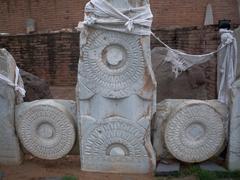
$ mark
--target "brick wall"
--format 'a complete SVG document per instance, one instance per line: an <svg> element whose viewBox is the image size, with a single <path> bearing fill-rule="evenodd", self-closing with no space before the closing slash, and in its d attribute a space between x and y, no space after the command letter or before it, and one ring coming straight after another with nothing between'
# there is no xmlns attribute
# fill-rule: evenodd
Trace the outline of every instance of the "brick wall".
<svg viewBox="0 0 240 180"><path fill-rule="evenodd" d="M31 35L5 36L0 36L0 48L7 48L12 54L16 60L19 67L49 81L52 86L75 86L76 82L79 51L79 33L68 33L64 32L64 33L37 34ZM175 29L163 29L155 31L156 35L173 48L183 50L188 53L199 54L205 53L216 50L219 42L218 31L217 26L208 26L206 27L194 27ZM213 60L200 66L204 69L207 81L208 98L211 99L216 97L216 57ZM152 39L152 47L161 46L156 40Z"/></svg>
<svg viewBox="0 0 240 180"><path fill-rule="evenodd" d="M76 27L79 21L83 19L83 10L85 5L88 0L0 0L0 32L6 32L14 34L19 33L26 33L26 21L28 18L32 18L36 21L37 31L40 32L45 32L53 30L58 30L64 28L72 28ZM234 24L240 24L237 0L150 0L154 16L153 28L158 29L164 27L172 27L199 26L203 25L206 7L208 3L212 4L214 15L214 22L217 23L219 19L231 19Z"/></svg>
<svg viewBox="0 0 240 180"><path fill-rule="evenodd" d="M64 86L75 86L77 75L77 68L79 53L79 33L53 33L51 34L39 34L29 35L7 36L0 36L0 47L8 49L12 54L17 62L19 67L44 79L48 80L51 85Z"/></svg>

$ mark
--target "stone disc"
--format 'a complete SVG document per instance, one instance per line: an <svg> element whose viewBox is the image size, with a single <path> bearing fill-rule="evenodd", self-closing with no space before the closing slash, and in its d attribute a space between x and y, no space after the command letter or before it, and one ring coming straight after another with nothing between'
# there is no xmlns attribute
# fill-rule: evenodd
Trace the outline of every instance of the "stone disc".
<svg viewBox="0 0 240 180"><path fill-rule="evenodd" d="M145 66L144 58L143 54L143 50L138 36L134 36L122 33L115 32L111 31L101 31L99 30L93 33L92 33L83 49L83 61L80 62L80 70L79 70L81 79L80 80L86 87L95 93L99 93L103 96L109 98L121 98L126 97L143 87Z"/></svg>
<svg viewBox="0 0 240 180"><path fill-rule="evenodd" d="M16 122L18 135L22 144L30 153L39 158L51 160L60 158L68 154L72 148L75 142L75 133L74 120L71 114L67 112L66 108L59 104L52 101L44 101L31 104L26 108L22 112L18 113Z"/></svg>
<svg viewBox="0 0 240 180"><path fill-rule="evenodd" d="M170 116L166 125L165 134L165 142L168 149L173 156L179 160L185 162L192 163L201 162L211 158L217 153L218 153L224 144L225 138L225 132L223 122L219 113L216 112L213 108L208 105L204 103L193 103L189 102L175 109L175 111Z"/></svg>

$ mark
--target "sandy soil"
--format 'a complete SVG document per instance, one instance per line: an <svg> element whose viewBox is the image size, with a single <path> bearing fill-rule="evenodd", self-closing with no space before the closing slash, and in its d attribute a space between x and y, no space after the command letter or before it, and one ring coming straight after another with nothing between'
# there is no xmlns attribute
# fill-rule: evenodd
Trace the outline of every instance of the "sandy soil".
<svg viewBox="0 0 240 180"><path fill-rule="evenodd" d="M152 180L155 178L151 175L132 175L114 174L94 173L84 172L80 171L80 166L79 157L74 156L74 157L69 156L63 159L55 161L46 161L37 159L30 156L26 156L23 164L19 166L0 166L0 171L4 173L5 175L4 179L2 180L36 180L43 177L52 177L73 176L78 177L79 180Z"/></svg>

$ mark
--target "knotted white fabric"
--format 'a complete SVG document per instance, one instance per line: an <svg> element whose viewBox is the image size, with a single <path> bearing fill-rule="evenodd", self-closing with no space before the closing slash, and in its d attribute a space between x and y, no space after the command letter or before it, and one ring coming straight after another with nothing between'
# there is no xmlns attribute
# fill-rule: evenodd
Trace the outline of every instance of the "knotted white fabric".
<svg viewBox="0 0 240 180"><path fill-rule="evenodd" d="M153 33L152 32L152 36L167 48L168 50L167 57L166 55L165 61L171 63L172 65L172 72L174 72L176 79L180 73L187 70L188 69L194 65L199 64L205 63L206 62L213 58L216 53L222 50L225 46L220 47L219 49L213 52L205 54L199 55L194 55L185 53L171 48L162 41Z"/></svg>
<svg viewBox="0 0 240 180"><path fill-rule="evenodd" d="M217 82L218 92L218 100L223 103L228 104L230 103L230 96L232 85L235 82L237 74L237 65L238 61L237 52L237 43L236 39L233 35L233 31L228 30L224 29L220 29L221 41L219 48L225 47L224 50L219 52L218 55L218 78Z"/></svg>
<svg viewBox="0 0 240 180"><path fill-rule="evenodd" d="M152 33L153 37L156 39L168 49L167 55L165 59L166 62L170 62L172 65L172 70L175 74L176 77L178 77L179 73L185 71L194 65L204 63L212 59L217 52L218 54L218 100L223 103L229 104L230 90L232 85L236 78L237 64L237 44L236 40L233 35L233 31L228 30L224 29L220 29L221 39L221 44L217 50L213 52L207 54L199 55L193 55L182 52L171 48L159 39L156 35Z"/></svg>
<svg viewBox="0 0 240 180"><path fill-rule="evenodd" d="M24 88L25 87L22 87L18 84L19 80L20 72L19 74L19 69L16 65L15 74L15 81L13 82L8 78L5 76L1 74L0 75L0 80L1 80L7 83L7 84L15 89L15 91L20 93L22 97L25 97L26 92Z"/></svg>
<svg viewBox="0 0 240 180"><path fill-rule="evenodd" d="M91 26L95 26L104 29L130 33L134 34L143 35L150 35L151 33L151 28L152 20L153 16L151 11L150 6L147 2L145 6L127 9L122 9L120 10L116 8L111 4L105 0L91 0L86 6L85 11L87 14L85 17L84 22L79 24L78 28L81 28L82 25ZM130 14L134 15L132 17L125 14ZM126 27L124 28L123 28L118 25L123 25ZM135 26L139 26L136 29Z"/></svg>

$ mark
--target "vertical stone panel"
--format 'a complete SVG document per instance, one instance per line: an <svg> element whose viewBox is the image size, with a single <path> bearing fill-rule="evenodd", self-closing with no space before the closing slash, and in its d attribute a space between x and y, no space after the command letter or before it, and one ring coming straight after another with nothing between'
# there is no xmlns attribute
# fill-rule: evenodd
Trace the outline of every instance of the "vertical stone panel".
<svg viewBox="0 0 240 180"><path fill-rule="evenodd" d="M77 92L79 138L80 142L81 168L86 171L134 173L145 173L152 172L155 167L155 155L150 140L150 124L152 116L155 111L156 95L156 82L151 67L150 37L118 32L118 31L105 30L101 28L89 27L84 27L81 33L81 47L78 77ZM111 1L114 6L126 8L124 2L128 4L128 1L116 1ZM145 2L140 0L136 2Z"/></svg>
<svg viewBox="0 0 240 180"><path fill-rule="evenodd" d="M22 160L21 151L19 145L18 139L15 133L14 110L15 112L15 100L16 100L14 88L9 86L7 83L2 80L0 80L0 164L12 164L10 165L20 164ZM15 76L15 71L16 65L14 60L8 52L4 49L0 49L0 73L9 79L14 82Z"/></svg>
<svg viewBox="0 0 240 180"><path fill-rule="evenodd" d="M240 170L240 110L239 112L240 104L240 80L238 80L233 84L232 91L232 102L230 110L231 114L229 136L228 154L227 156L228 166L229 170Z"/></svg>

